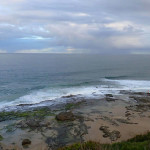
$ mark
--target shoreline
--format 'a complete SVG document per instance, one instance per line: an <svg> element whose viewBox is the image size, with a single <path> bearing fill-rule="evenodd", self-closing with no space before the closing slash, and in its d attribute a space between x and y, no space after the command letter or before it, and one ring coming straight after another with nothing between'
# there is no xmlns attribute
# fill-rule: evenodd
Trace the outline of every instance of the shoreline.
<svg viewBox="0 0 150 150"><path fill-rule="evenodd" d="M150 125L150 117L149 113L150 109L150 95L146 95L148 93L140 92L122 91L120 92L125 95L119 96L110 94L106 94L105 98L93 99L85 99L83 98L79 99L72 95L65 97L67 99L71 99L68 101L66 100L66 103L53 106L46 106L34 108L27 110L15 112L14 113L10 112L0 112L0 135L4 138L0 141L2 149L15 149L19 150L23 149L42 150L54 149L79 142L85 142L90 140L102 143L113 143L127 140L134 137L138 134L143 134L150 130L149 123ZM32 142L26 148L21 144L24 139L28 139ZM67 118L65 114L61 114L62 112L66 113L71 118Z"/></svg>

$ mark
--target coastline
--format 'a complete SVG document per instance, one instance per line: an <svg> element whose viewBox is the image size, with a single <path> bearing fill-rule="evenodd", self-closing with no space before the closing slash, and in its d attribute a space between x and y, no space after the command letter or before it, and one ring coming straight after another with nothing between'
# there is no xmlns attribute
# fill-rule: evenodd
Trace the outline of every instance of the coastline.
<svg viewBox="0 0 150 150"><path fill-rule="evenodd" d="M24 109L24 113L19 110L18 112L0 112L1 119L0 122L0 135L4 138L0 141L2 149L15 149L19 150L23 149L42 150L54 149L75 143L80 142L85 142L90 140L102 143L102 144L109 143L113 143L127 140L134 137L138 134L143 134L150 130L149 123L150 125L150 117L149 113L150 109L150 97L147 93L141 92L123 91L119 91L124 95L118 96L119 95L106 94L105 98L89 99L82 98L78 98L74 95L70 95L66 96L66 103L60 104L53 106L33 107L28 110ZM25 138L31 140L31 144L22 147L22 142ZM57 116L63 112L67 112L70 118L66 118L65 114L58 120ZM26 107L24 104L22 107Z"/></svg>

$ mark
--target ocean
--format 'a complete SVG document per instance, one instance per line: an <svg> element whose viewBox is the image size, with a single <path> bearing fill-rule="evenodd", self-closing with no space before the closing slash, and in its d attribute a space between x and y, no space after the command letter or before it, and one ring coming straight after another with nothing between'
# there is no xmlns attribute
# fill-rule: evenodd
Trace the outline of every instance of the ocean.
<svg viewBox="0 0 150 150"><path fill-rule="evenodd" d="M108 93L116 94L120 94L120 90L145 91L145 92L150 90L150 55L107 55L85 54L0 54L0 109L2 110L5 108L13 108L20 104L36 104L48 100L51 102L50 105L57 103L63 102L62 96L73 95L79 95L83 97L90 98L98 98L103 96Z"/></svg>

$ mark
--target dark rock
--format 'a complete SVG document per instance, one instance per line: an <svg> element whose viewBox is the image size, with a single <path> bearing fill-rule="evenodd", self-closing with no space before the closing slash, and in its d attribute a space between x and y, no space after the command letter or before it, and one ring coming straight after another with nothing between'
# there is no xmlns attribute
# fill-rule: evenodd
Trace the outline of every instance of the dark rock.
<svg viewBox="0 0 150 150"><path fill-rule="evenodd" d="M113 97L113 95L111 94L105 94L106 97Z"/></svg>
<svg viewBox="0 0 150 150"><path fill-rule="evenodd" d="M101 132L102 130L104 134L103 137L105 138L110 136L110 130L108 128L110 127L105 126L101 126L100 128Z"/></svg>
<svg viewBox="0 0 150 150"><path fill-rule="evenodd" d="M22 146L26 146L31 144L31 141L28 139L24 139L22 142Z"/></svg>
<svg viewBox="0 0 150 150"><path fill-rule="evenodd" d="M148 94L144 92L135 92L128 90L130 91L126 90L121 90L120 93L123 94L136 95L143 96Z"/></svg>
<svg viewBox="0 0 150 150"><path fill-rule="evenodd" d="M76 96L74 95L69 95L65 96L62 96L62 98L71 98Z"/></svg>
<svg viewBox="0 0 150 150"><path fill-rule="evenodd" d="M49 127L50 126L50 122L40 122L39 125L41 127Z"/></svg>
<svg viewBox="0 0 150 150"><path fill-rule="evenodd" d="M27 128L28 126L25 121L21 120L23 121L18 122L16 125L17 128Z"/></svg>
<svg viewBox="0 0 150 150"><path fill-rule="evenodd" d="M119 137L120 139L121 135L119 131L114 130L114 132L113 130L110 134L110 137L111 141L116 141Z"/></svg>
<svg viewBox="0 0 150 150"><path fill-rule="evenodd" d="M130 112L126 112L125 115L127 117L131 116L131 113Z"/></svg>
<svg viewBox="0 0 150 150"><path fill-rule="evenodd" d="M103 131L104 131L110 127L105 126L101 126L99 129Z"/></svg>
<svg viewBox="0 0 150 150"><path fill-rule="evenodd" d="M26 122L26 123L29 127L33 128L31 127L35 128L40 126L39 122L40 124L40 121L33 119L31 119Z"/></svg>
<svg viewBox="0 0 150 150"><path fill-rule="evenodd" d="M131 91L124 90L120 90L120 94L131 94Z"/></svg>
<svg viewBox="0 0 150 150"><path fill-rule="evenodd" d="M54 129L56 133L57 134L53 135L55 133L53 133L50 135L49 136L46 140L46 142L48 146L51 150L55 150L70 144L83 142L84 140L83 134L84 135L88 133L87 128L86 124L85 126L83 119L79 120L75 122L73 122L67 121L59 124L59 126L54 126Z"/></svg>
<svg viewBox="0 0 150 150"><path fill-rule="evenodd" d="M126 124L136 124L138 123L129 122L128 120L124 119L116 119L118 122Z"/></svg>
<svg viewBox="0 0 150 150"><path fill-rule="evenodd" d="M120 132L115 130L112 131L112 133L109 129L109 127L105 126L101 126L99 129L104 133L103 136L105 138L109 137L111 141L115 141L119 138L121 137Z"/></svg>
<svg viewBox="0 0 150 150"><path fill-rule="evenodd" d="M109 102L114 102L116 99L108 97L106 97L106 100Z"/></svg>
<svg viewBox="0 0 150 150"><path fill-rule="evenodd" d="M143 92L133 92L133 94L138 95L140 95L143 96L147 94Z"/></svg>
<svg viewBox="0 0 150 150"><path fill-rule="evenodd" d="M71 112L62 112L57 115L56 116L56 120L61 121L74 121L75 119L75 117L73 113Z"/></svg>
<svg viewBox="0 0 150 150"><path fill-rule="evenodd" d="M101 119L105 121L109 121L107 122L111 123L111 125L119 126L119 124L117 124L117 122L106 116L103 116Z"/></svg>
<svg viewBox="0 0 150 150"><path fill-rule="evenodd" d="M1 144L0 145L0 150L4 150Z"/></svg>
<svg viewBox="0 0 150 150"><path fill-rule="evenodd" d="M31 106L35 104L19 104L16 106L21 106L22 107L27 106Z"/></svg>
<svg viewBox="0 0 150 150"><path fill-rule="evenodd" d="M45 127L49 127L50 126L50 122L45 122L44 120L40 120L33 118L34 119L24 120L23 120L17 123L16 126L18 128L28 128L35 129Z"/></svg>
<svg viewBox="0 0 150 150"><path fill-rule="evenodd" d="M102 136L105 138L109 137L109 133L106 133Z"/></svg>
<svg viewBox="0 0 150 150"><path fill-rule="evenodd" d="M117 100L115 99L114 99L112 94L105 94L106 98L106 100L109 102Z"/></svg>
<svg viewBox="0 0 150 150"><path fill-rule="evenodd" d="M138 105L134 105L126 106L126 109L129 110L135 111L138 112L142 112L149 111L150 107L150 104L140 104Z"/></svg>
<svg viewBox="0 0 150 150"><path fill-rule="evenodd" d="M135 100L139 103L149 103L150 102L150 98L148 97L143 96L145 97L143 97L135 96L131 96L129 97Z"/></svg>

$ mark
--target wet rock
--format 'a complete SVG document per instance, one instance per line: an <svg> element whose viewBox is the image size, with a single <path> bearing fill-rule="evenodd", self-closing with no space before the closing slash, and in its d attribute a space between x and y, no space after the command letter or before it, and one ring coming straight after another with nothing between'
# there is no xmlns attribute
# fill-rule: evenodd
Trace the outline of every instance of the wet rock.
<svg viewBox="0 0 150 150"><path fill-rule="evenodd" d="M114 95L111 94L105 94L106 98L106 100L109 102L117 100L112 96Z"/></svg>
<svg viewBox="0 0 150 150"><path fill-rule="evenodd" d="M49 122L40 122L39 125L41 127L48 127L52 124Z"/></svg>
<svg viewBox="0 0 150 150"><path fill-rule="evenodd" d="M2 145L0 143L0 150L4 150Z"/></svg>
<svg viewBox="0 0 150 150"><path fill-rule="evenodd" d="M144 92L133 92L133 94L138 95L140 95L143 96L147 94Z"/></svg>
<svg viewBox="0 0 150 150"><path fill-rule="evenodd" d="M105 126L101 126L100 128L101 132L102 130L104 134L103 137L105 138L110 136L110 132L108 128L110 127Z"/></svg>
<svg viewBox="0 0 150 150"><path fill-rule="evenodd" d="M147 111L149 111L150 109L150 104L141 104L137 105L131 105L126 107L127 110L135 111L138 112L142 112L140 113Z"/></svg>
<svg viewBox="0 0 150 150"><path fill-rule="evenodd" d="M105 94L106 97L113 97L113 95L111 94Z"/></svg>
<svg viewBox="0 0 150 150"><path fill-rule="evenodd" d="M77 120L73 122L67 121L59 124L59 126L56 125L54 128L55 132L56 130L57 135L56 136L50 135L51 136L47 137L46 142L49 148L51 148L53 150L60 148L58 147L63 147L69 144L83 142L84 140L83 134L84 135L88 133L87 128L87 126L85 125L83 120Z"/></svg>
<svg viewBox="0 0 150 150"><path fill-rule="evenodd" d="M110 127L104 126L102 126L101 125L100 130L104 131Z"/></svg>
<svg viewBox="0 0 150 150"><path fill-rule="evenodd" d="M111 141L116 141L119 137L120 139L121 135L119 131L115 130L112 131L112 133L109 129L109 127L105 126L101 126L99 129L104 133L103 136L105 138L109 137Z"/></svg>
<svg viewBox="0 0 150 150"><path fill-rule="evenodd" d="M28 139L24 139L22 142L22 146L27 146L31 144L31 141Z"/></svg>
<svg viewBox="0 0 150 150"><path fill-rule="evenodd" d="M120 90L120 94L131 94L131 91L125 90Z"/></svg>
<svg viewBox="0 0 150 150"><path fill-rule="evenodd" d="M101 119L105 121L109 121L107 122L111 123L111 125L119 126L120 125L115 122L117 121L115 121L110 118L106 116L102 116L102 118Z"/></svg>
<svg viewBox="0 0 150 150"><path fill-rule="evenodd" d="M50 126L50 122L45 122L44 120L30 119L28 120L23 120L17 123L16 126L18 128L29 128L33 129L45 127L49 127Z"/></svg>
<svg viewBox="0 0 150 150"><path fill-rule="evenodd" d="M18 128L27 128L28 126L24 120L21 121L16 124L17 129Z"/></svg>
<svg viewBox="0 0 150 150"><path fill-rule="evenodd" d="M114 102L116 99L110 97L106 97L106 100L109 102Z"/></svg>
<svg viewBox="0 0 150 150"><path fill-rule="evenodd" d="M29 120L25 123L29 126L27 127L35 128L40 126L40 121L39 120L31 119Z"/></svg>
<svg viewBox="0 0 150 150"><path fill-rule="evenodd" d="M129 97L135 100L139 103L150 103L150 97L144 97L146 96L143 97L135 96L131 96Z"/></svg>
<svg viewBox="0 0 150 150"><path fill-rule="evenodd" d="M7 120L5 117L1 117L0 120L0 122Z"/></svg>
<svg viewBox="0 0 150 150"><path fill-rule="evenodd" d="M40 127L40 121L33 118L34 119L24 120L22 121L17 124L18 125L20 125L21 128L27 128L27 127L31 128L35 128ZM19 127L20 126L18 126L18 127Z"/></svg>
<svg viewBox="0 0 150 150"><path fill-rule="evenodd" d="M131 116L131 113L128 111L125 112L125 117L127 117Z"/></svg>
<svg viewBox="0 0 150 150"><path fill-rule="evenodd" d="M31 106L35 104L19 104L16 106L21 106L22 107L27 106Z"/></svg>
<svg viewBox="0 0 150 150"><path fill-rule="evenodd" d="M74 121L76 117L74 115L72 112L62 112L57 115L56 116L56 120L61 121Z"/></svg>
<svg viewBox="0 0 150 150"><path fill-rule="evenodd" d="M111 141L116 141L119 137L120 139L121 135L119 131L114 130L114 132L113 130L110 134L110 137Z"/></svg>
<svg viewBox="0 0 150 150"><path fill-rule="evenodd" d="M144 96L148 94L144 92L135 92L128 90L130 91L126 90L121 90L120 93L123 94L135 95Z"/></svg>
<svg viewBox="0 0 150 150"><path fill-rule="evenodd" d="M70 94L72 95L62 96L62 98L72 98L76 96L77 95L74 95Z"/></svg>
<svg viewBox="0 0 150 150"><path fill-rule="evenodd" d="M128 120L124 119L116 119L118 122L126 124L136 124L138 123L129 122Z"/></svg>
<svg viewBox="0 0 150 150"><path fill-rule="evenodd" d="M57 139L52 137L48 137L45 142L47 143L50 149L51 150L57 149L58 145L58 143ZM64 146L64 145L63 144L63 146Z"/></svg>

